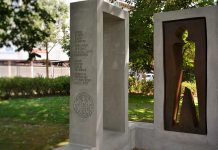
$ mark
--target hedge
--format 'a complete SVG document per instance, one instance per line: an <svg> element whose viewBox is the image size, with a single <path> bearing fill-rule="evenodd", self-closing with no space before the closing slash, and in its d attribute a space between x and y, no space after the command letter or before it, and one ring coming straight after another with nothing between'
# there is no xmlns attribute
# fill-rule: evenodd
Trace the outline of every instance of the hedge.
<svg viewBox="0 0 218 150"><path fill-rule="evenodd" d="M70 93L70 77L64 76L60 76L62 77L52 78L44 78L40 77L34 78L18 77L10 78L0 78L0 98L3 99L7 99L11 97L33 97L38 96L57 95L69 95Z"/></svg>
<svg viewBox="0 0 218 150"><path fill-rule="evenodd" d="M33 78L20 77L8 78L0 78L0 99L7 99L11 97L38 97L52 95L69 95L70 93L70 77L64 76L60 76L62 77L52 78L45 78L41 77ZM153 95L154 93L154 85L152 81L146 82L145 80L139 81L135 80L133 77L129 77L129 93L142 93L145 95ZM197 92L195 83L188 82L184 82L182 87L187 86L185 87L189 87L195 96ZM184 91L183 87L182 89L182 93Z"/></svg>

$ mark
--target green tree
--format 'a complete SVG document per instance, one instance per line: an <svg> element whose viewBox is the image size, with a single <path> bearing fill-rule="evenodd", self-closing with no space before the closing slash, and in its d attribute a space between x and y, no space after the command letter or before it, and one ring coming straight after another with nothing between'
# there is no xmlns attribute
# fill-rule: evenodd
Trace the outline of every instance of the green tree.
<svg viewBox="0 0 218 150"><path fill-rule="evenodd" d="M195 54L196 47L195 46L195 42L188 40L188 30L185 30L182 36L182 37L184 44L182 49L183 59L182 70L183 68L183 81L189 81L194 82L195 80L194 66Z"/></svg>
<svg viewBox="0 0 218 150"><path fill-rule="evenodd" d="M153 22L152 17L154 13L159 12L160 12L162 7L163 7L163 3L161 1L157 0L140 0L136 1L135 7L130 13L130 65L133 70L138 71L148 71L152 69L153 55Z"/></svg>
<svg viewBox="0 0 218 150"><path fill-rule="evenodd" d="M65 33L68 26L67 19L68 21L69 14L68 16L69 10L69 9L66 3L62 0L39 0L39 4L43 9L48 10L48 13L54 18L55 22L56 23L51 22L47 25L50 27L46 29L46 34L47 32L49 36L45 38L45 39L40 46L45 47L46 53L46 58L45 62L46 66L46 77L49 77L49 68L48 70L49 64L49 53L52 51L56 44L61 44L61 42L65 36L66 33ZM50 43L50 47L49 49L49 45Z"/></svg>
<svg viewBox="0 0 218 150"><path fill-rule="evenodd" d="M164 0L166 1L160 0L138 0L136 1L135 2L135 7L134 9L130 11L130 66L133 70L138 71L149 71L153 69L153 17L154 13L162 12L166 11L175 10L185 9L189 8L200 7L211 5L215 5L215 4L214 0Z"/></svg>
<svg viewBox="0 0 218 150"><path fill-rule="evenodd" d="M40 6L38 1L36 0L1 0L0 3L0 19L1 17L0 24L0 47L7 46L15 45L17 47L17 51L19 51L23 50L28 52L29 54L29 58L31 59L38 55L36 53L32 53L32 48L36 47L36 45L40 42L44 41L45 38L49 36L49 35L46 30L50 28L49 24L51 23L55 23L55 21L53 17L48 12L48 11Z"/></svg>

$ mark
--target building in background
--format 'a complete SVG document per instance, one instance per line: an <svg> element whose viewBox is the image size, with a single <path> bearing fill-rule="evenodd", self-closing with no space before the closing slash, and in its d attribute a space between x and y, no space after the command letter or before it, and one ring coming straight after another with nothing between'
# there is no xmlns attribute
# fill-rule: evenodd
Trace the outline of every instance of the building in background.
<svg viewBox="0 0 218 150"><path fill-rule="evenodd" d="M36 59L32 61L28 61L28 53L23 51L17 52L15 51L17 47L11 46L13 47L6 47L0 48L0 77L12 77L16 76L29 77L45 77L46 75L46 69L45 65L46 55L46 51L47 50L43 49L34 48L33 51L34 52L40 55L41 55L41 57L37 57ZM69 58L67 54L62 51L61 45L57 44L56 44L49 53L49 77L68 76L70 75L69 60Z"/></svg>

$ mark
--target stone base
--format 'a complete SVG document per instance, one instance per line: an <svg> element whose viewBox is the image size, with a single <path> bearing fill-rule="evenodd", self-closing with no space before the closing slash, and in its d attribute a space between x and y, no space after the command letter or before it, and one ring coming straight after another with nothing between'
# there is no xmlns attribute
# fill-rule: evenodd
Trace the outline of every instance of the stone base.
<svg viewBox="0 0 218 150"><path fill-rule="evenodd" d="M202 135L182 133L177 132L165 131L164 132L164 133L157 131L155 131L154 124L150 123L130 122L129 123L129 133L124 133L114 132L106 130L104 130L103 141L103 148L101 149L97 149L94 147L87 147L80 145L76 145L70 144L60 148L54 149L57 150L132 150L136 147L137 148L149 150L218 150L218 144L216 145L209 144L206 139L206 136Z"/></svg>
<svg viewBox="0 0 218 150"><path fill-rule="evenodd" d="M114 132L112 131L104 130L103 135L103 149L101 150L130 150L129 134L125 133ZM89 147L81 145L69 144L67 145L59 148L53 149L56 150L97 150L96 147Z"/></svg>
<svg viewBox="0 0 218 150"><path fill-rule="evenodd" d="M103 139L103 150L130 150L129 134L125 133L114 132L106 130L104 130Z"/></svg>
<svg viewBox="0 0 218 150"><path fill-rule="evenodd" d="M56 150L96 150L96 148L94 147L88 147L80 145L77 145L69 144L67 145L59 148L53 149Z"/></svg>
<svg viewBox="0 0 218 150"><path fill-rule="evenodd" d="M214 145L207 142L207 139L205 135L191 134L179 132L165 131L163 131L155 130L154 124L148 123L131 122L131 123L134 127L135 131L135 147L137 148L149 150L218 150L218 145Z"/></svg>

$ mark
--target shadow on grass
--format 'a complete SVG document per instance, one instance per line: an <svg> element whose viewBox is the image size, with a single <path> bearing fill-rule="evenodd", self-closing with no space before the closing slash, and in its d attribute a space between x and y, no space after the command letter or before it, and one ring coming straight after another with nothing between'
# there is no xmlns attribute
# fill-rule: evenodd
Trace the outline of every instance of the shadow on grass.
<svg viewBox="0 0 218 150"><path fill-rule="evenodd" d="M69 96L62 96L60 97L50 97L36 98L30 99L32 98L15 99L3 101L0 101L0 150L51 150L55 148L55 147L59 147L58 143L63 144L62 142L67 140L69 136Z"/></svg>
<svg viewBox="0 0 218 150"><path fill-rule="evenodd" d="M1 119L0 128L0 149L3 150L50 150L60 146L56 144L65 141L68 137L68 132L69 125L67 124L48 124L46 123L34 125L30 124L23 124L22 122L18 122L13 120L5 119Z"/></svg>
<svg viewBox="0 0 218 150"><path fill-rule="evenodd" d="M130 94L129 97L129 111L128 109L129 119L131 121L148 122L153 122L154 118L153 107L154 109L154 100L153 96L145 96L141 94Z"/></svg>
<svg viewBox="0 0 218 150"><path fill-rule="evenodd" d="M28 98L22 99L15 99L4 101L0 101L0 118L7 118L19 120L25 123L35 124L44 122L51 123L68 124L69 120L69 96L63 96L59 97L48 97L29 99Z"/></svg>

